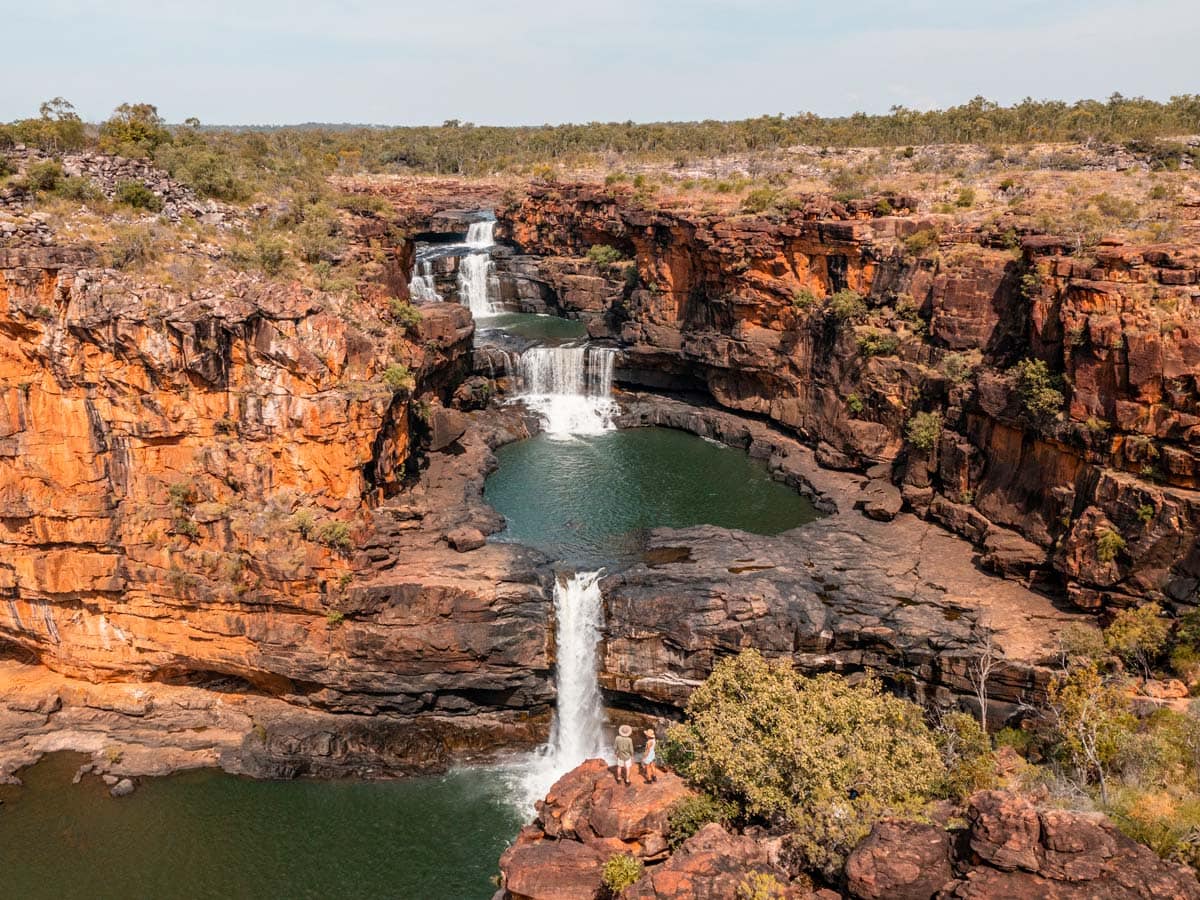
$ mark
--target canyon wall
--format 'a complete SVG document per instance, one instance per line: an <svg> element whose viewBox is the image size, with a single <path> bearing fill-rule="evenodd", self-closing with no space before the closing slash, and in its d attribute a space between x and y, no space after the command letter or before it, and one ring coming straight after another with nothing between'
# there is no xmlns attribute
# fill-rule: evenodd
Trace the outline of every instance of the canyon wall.
<svg viewBox="0 0 1200 900"><path fill-rule="evenodd" d="M618 378L629 384L703 393L722 406L767 418L812 442L823 465L860 471L884 463L909 508L962 534L978 544L985 563L1006 574L1036 575L1086 609L1156 600L1194 605L1200 578L1198 464L1200 441L1200 250L1182 246L1133 247L1103 243L1085 260L1056 237L955 226L949 216L880 215L875 204L842 205L819 199L786 214L732 216L653 208L618 186L534 185L526 196L500 209L498 235L514 245L518 255L500 269L509 295L587 319L592 336L613 338L624 348ZM1034 413L1011 368L1024 358L1041 359L1061 379L1065 405L1060 415ZM936 412L941 420L920 447L908 438L908 424L917 412ZM592 246L609 245L633 262L598 264L583 257ZM866 306L855 309L847 290L862 296Z"/></svg>
<svg viewBox="0 0 1200 900"><path fill-rule="evenodd" d="M494 436L463 446L464 415L442 406L468 372L473 327L469 312L456 304L429 304L413 326L392 322L383 286L342 301L294 284L211 270L203 286L188 291L103 268L92 252L18 236L0 248L0 652L90 681L150 681L282 698L294 709L391 716L379 726L380 756L401 767L446 758L446 747L477 748L469 717L498 711L475 730L530 742L540 737L553 695L547 640L549 592L539 559L512 547L482 548L466 564L440 571L449 533L487 534L503 524L482 505L482 475ZM285 747L362 761L345 747L319 740L331 719L278 714ZM410 490L418 463L428 476L418 490ZM419 714L428 720L415 731L402 725ZM263 744L276 741L268 721Z"/></svg>

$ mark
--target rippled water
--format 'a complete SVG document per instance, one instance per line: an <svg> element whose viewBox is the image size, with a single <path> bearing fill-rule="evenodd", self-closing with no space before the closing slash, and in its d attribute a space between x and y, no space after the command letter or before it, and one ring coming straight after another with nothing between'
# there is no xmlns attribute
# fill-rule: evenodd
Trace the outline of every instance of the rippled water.
<svg viewBox="0 0 1200 900"><path fill-rule="evenodd" d="M130 797L112 799L97 778L73 786L70 781L82 757L61 753L22 773L27 786L0 788L0 897L24 900L93 900L144 898L192 900L243 898L423 898L430 900L467 900L492 897L498 858L522 823L513 801L511 781L492 769L461 770L444 776L388 781L253 781L206 769L145 781Z"/></svg>
<svg viewBox="0 0 1200 900"><path fill-rule="evenodd" d="M648 529L658 526L683 527L700 524L711 524L771 535L811 521L819 515L809 501L784 484L772 480L764 464L743 453L680 431L661 428L640 428L566 439L542 435L498 449L499 469L486 481L485 496L489 503L505 515L508 525L499 538L538 547L553 557L579 566L592 567L639 559Z"/></svg>

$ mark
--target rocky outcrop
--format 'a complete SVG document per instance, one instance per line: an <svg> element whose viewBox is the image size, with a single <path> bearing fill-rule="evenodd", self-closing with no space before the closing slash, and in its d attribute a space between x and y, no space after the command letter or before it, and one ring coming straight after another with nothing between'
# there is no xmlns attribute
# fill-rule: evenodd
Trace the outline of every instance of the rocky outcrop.
<svg viewBox="0 0 1200 900"><path fill-rule="evenodd" d="M868 900L1005 900L1020 897L1185 900L1200 897L1200 885L1191 869L1161 860L1151 850L1124 837L1104 815L1038 807L1025 797L1005 791L981 791L968 801L963 829L885 817L847 859L841 892L814 888L804 873L789 871L785 834L753 829L739 835L716 823L707 824L671 852L645 853L646 847L668 847L662 830L673 802L689 793L683 785L656 792L637 781L630 790L620 786L601 760L590 760L561 778L538 808L539 816L501 857L502 895L507 900L535 900L566 897L595 898L604 864L613 854L626 853L643 858L645 872L622 896L641 899L730 898L754 883L770 884L778 897Z"/></svg>
<svg viewBox="0 0 1200 900"><path fill-rule="evenodd" d="M864 470L883 462L908 507L977 542L1002 574L1044 571L1082 608L1155 600L1194 605L1200 580L1200 494L1196 490L1200 349L1195 337L1200 312L1200 251L1182 246L1101 246L1091 260L1078 259L1056 238L961 229L940 217L880 215L818 203L780 217L736 216L647 208L618 189L584 185L534 186L526 196L500 209L498 234L523 253L520 283L538 284L545 301L587 318L594 334L618 339L624 348L618 379L657 388L702 390L723 406L762 415L798 433L822 451L822 463ZM1059 419L1030 416L1007 369L1028 354L1042 359L1065 379L1066 405ZM579 259L594 245L608 245L636 262L636 279ZM924 450L907 441L906 424L917 411L937 411L942 427ZM1104 529L1118 534L1123 544L1113 559L1097 565L1094 545ZM941 255L921 257L906 249L905 239L922 232L941 242ZM866 298L863 310L833 309L823 299L846 288ZM996 528L1018 533L999 554L984 545ZM890 494L871 507L886 512L896 501Z"/></svg>
<svg viewBox="0 0 1200 900"><path fill-rule="evenodd" d="M687 899L736 897L740 885L755 874L774 875L789 900L811 897L806 883L789 887L787 875L772 862L771 844L726 832L720 825L710 824L684 842L678 850L669 854L667 825L672 806L693 794L673 773L662 772L657 783L647 784L635 776L632 787L617 783L614 770L600 759L586 761L560 779L538 805L538 815L500 859L504 896L510 900L559 900L566 897L593 900L600 888L604 863L614 855L629 854L647 863L646 873L622 897Z"/></svg>
<svg viewBox="0 0 1200 900"><path fill-rule="evenodd" d="M656 396L627 397L623 425L665 425L720 441L764 460L774 477L810 495L827 514L824 518L777 536L755 535L708 526L652 531L645 560L602 580L608 616L599 677L611 702L636 708L679 709L720 658L748 647L789 659L805 671L877 672L902 693L943 705L976 703L968 666L981 655L985 633L992 630L998 661L989 683L992 722L999 722L1022 705L1043 698L1056 648L1054 635L1073 617L1057 610L1047 598L1012 582L981 575L964 541L906 512L889 521L866 518L854 508L873 495L875 479L820 469L815 452L765 423Z"/></svg>
<svg viewBox="0 0 1200 900"><path fill-rule="evenodd" d="M519 416L501 417L482 431L446 405L468 367L473 324L466 309L448 303L424 306L419 324L399 327L372 298L332 313L330 299L296 286L214 271L204 287L186 293L100 268L87 250L19 247L0 250L0 648L89 681L136 680L261 695L292 705L298 719L275 713L285 770L309 755L355 770L389 771L445 764L456 750L473 752L471 717L484 717L497 739L527 744L545 721L553 694L547 632L550 602L543 558L513 545L482 546L482 538L504 524L481 500L493 444L528 434ZM373 737L364 723L380 714Z"/></svg>
<svg viewBox="0 0 1200 900"><path fill-rule="evenodd" d="M967 828L952 840L951 835L936 826L884 819L850 857L846 867L849 896L862 900L930 898L988 900L1017 897L1135 899L1200 897L1200 885L1191 869L1160 860L1152 851L1123 836L1104 815L1038 808L1022 796L990 790L971 797L967 811Z"/></svg>

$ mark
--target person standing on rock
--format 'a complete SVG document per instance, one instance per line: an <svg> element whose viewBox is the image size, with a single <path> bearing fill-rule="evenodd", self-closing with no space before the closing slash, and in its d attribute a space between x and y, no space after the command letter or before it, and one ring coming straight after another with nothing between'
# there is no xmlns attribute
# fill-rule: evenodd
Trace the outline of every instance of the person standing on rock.
<svg viewBox="0 0 1200 900"><path fill-rule="evenodd" d="M644 735L646 738L643 755L643 777L646 783L653 783L657 781L656 761L656 735L653 729L649 728L644 730Z"/></svg>
<svg viewBox="0 0 1200 900"><path fill-rule="evenodd" d="M631 785L630 776L634 749L631 736L632 730L629 725L620 725L614 744L614 748L617 761L617 781L622 782L627 786Z"/></svg>

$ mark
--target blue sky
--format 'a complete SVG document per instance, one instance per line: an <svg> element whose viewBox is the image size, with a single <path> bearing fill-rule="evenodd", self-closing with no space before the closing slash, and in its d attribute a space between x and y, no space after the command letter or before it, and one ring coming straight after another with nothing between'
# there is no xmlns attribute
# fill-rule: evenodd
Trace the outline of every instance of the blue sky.
<svg viewBox="0 0 1200 900"><path fill-rule="evenodd" d="M885 111L894 104L925 108L958 103L980 94L1006 104L1023 98L1104 98L1114 91L1159 99L1200 91L1200 0L956 0L723 0L560 0L423 0L315 2L276 0L0 0L0 18L7 32L0 89L0 121L35 114L39 101L60 94L73 102L86 119L101 120L121 101L153 101L170 122L194 115L208 123L368 122L386 124L439 123L451 117L483 124L722 118L807 111L830 115Z"/></svg>

